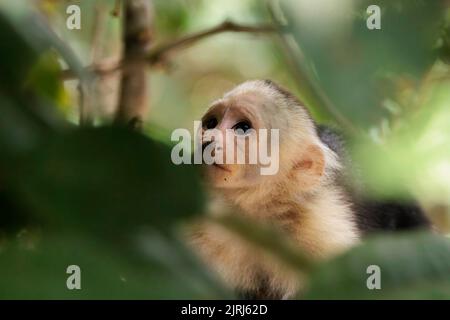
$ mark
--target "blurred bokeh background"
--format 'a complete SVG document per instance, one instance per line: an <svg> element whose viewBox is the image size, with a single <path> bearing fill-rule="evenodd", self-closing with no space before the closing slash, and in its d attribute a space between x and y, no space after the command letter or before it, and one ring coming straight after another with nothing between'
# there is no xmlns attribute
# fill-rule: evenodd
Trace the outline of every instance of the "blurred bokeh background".
<svg viewBox="0 0 450 320"><path fill-rule="evenodd" d="M166 159L172 129L179 128L193 129L193 121L199 119L210 103L237 84L250 79L271 79L286 87L302 100L318 122L335 126L346 136L350 153L360 169L365 184L375 198L416 198L442 235L450 232L450 2L445 0L416 1L316 0L157 0L147 1L150 20L147 38L149 55L164 46L227 23L266 31L218 32L145 62L146 96L143 129L144 136L107 125L114 121L120 103L121 79L120 65L123 53L124 0L33 0L0 2L0 38L2 59L0 66L0 270L6 277L0 276L0 297L5 298L29 297L198 298L231 297L230 293L211 275L206 276L171 228L181 220L203 211L203 198L195 170L175 168ZM448 243L422 236L398 239L383 237L338 260L330 269L312 275L311 297L401 297L450 298ZM61 265L78 259L92 269L86 276L93 284L87 292L75 293L62 289L67 275L63 272L52 281L52 264ZM366 276L357 272L370 259L378 259L390 273L387 278L393 289L377 296L361 289L356 283ZM366 21L370 14L365 10L374 3L381 8L381 30L368 30ZM69 30L67 7L76 4L81 10L81 29ZM79 129L81 104L93 123ZM116 254L128 249L134 247L129 257ZM108 240L104 243L96 238L99 233ZM401 263L391 262L397 254ZM410 270L405 275L399 265Z"/></svg>

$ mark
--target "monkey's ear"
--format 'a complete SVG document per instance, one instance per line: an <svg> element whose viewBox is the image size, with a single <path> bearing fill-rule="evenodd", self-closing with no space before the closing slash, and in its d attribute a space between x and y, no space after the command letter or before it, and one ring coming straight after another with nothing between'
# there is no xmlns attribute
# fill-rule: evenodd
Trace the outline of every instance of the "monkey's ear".
<svg viewBox="0 0 450 320"><path fill-rule="evenodd" d="M308 145L305 149L299 160L293 165L291 176L296 179L296 184L303 190L307 190L311 189L319 183L320 179L323 175L325 170L325 158L323 150L317 145Z"/></svg>

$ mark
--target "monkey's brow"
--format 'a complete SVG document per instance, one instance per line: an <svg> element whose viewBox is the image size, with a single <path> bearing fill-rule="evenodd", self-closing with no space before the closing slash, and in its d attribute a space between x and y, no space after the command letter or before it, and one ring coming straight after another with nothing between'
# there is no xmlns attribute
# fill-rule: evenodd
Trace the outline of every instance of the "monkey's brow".
<svg viewBox="0 0 450 320"><path fill-rule="evenodd" d="M223 105L222 104L220 101L219 101L217 101L211 105L208 109L206 113L202 116L201 121L203 122L207 120L216 113L217 113L217 108Z"/></svg>
<svg viewBox="0 0 450 320"><path fill-rule="evenodd" d="M245 120L250 122L253 124L252 120L256 120L259 118L252 112L251 108L249 108L243 105L236 105L234 104L230 106L230 108L231 109L237 110L239 112L243 115L243 119L241 119L241 121ZM219 112L217 110L217 108L224 107L224 106L221 102L210 107L210 109L203 116L201 120L203 122L207 121L208 120L213 116L217 116L217 112L218 113L222 113L222 117L227 108L225 108Z"/></svg>
<svg viewBox="0 0 450 320"><path fill-rule="evenodd" d="M208 112L204 115L203 116L201 119L201 122L205 122L211 118L214 114L214 110L212 110Z"/></svg>
<svg viewBox="0 0 450 320"><path fill-rule="evenodd" d="M246 119L242 119L245 120L252 122L253 118L255 121L257 118L253 112L248 108L241 106L240 105L239 110L243 115L244 115Z"/></svg>

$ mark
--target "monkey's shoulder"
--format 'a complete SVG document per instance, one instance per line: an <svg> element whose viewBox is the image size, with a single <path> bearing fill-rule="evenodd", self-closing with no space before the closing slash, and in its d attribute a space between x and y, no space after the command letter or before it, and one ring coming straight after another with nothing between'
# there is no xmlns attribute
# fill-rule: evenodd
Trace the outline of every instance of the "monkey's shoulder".
<svg viewBox="0 0 450 320"><path fill-rule="evenodd" d="M362 173L351 159L346 149L345 140L342 133L336 128L325 125L317 125L316 128L318 136L325 145L337 154L344 168L341 173L339 183L345 190L352 205L355 217L358 227L362 233L367 233L385 231L407 230L420 229L429 229L432 225L419 204L412 199L406 200L393 200L375 199L369 195L362 182Z"/></svg>

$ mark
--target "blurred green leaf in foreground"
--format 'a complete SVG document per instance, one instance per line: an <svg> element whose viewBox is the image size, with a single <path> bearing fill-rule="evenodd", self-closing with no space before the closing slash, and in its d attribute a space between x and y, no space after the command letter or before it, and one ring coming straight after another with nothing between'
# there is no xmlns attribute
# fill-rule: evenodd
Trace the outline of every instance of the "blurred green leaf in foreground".
<svg viewBox="0 0 450 320"><path fill-rule="evenodd" d="M0 5L0 41L4 58L0 60L0 299L79 299L106 298L144 299L183 298L234 298L228 289L201 264L180 238L179 227L204 213L204 197L196 167L172 165L169 147L141 134L116 127L82 128L69 123L65 111L67 92L61 81L59 61L63 61L84 80L89 79L68 47L35 14L13 14ZM439 26L445 15L437 1L426 2L383 1L383 33L370 32L364 28L365 2L339 1L340 9L335 9L330 1L290 1L295 10L286 11L294 37L303 51L303 60L319 85L341 113L363 128L372 137L351 137L353 154L367 174L366 179L373 192L385 196L400 196L406 191L416 196L424 203L441 204L450 201L449 178L449 98L448 67L445 63L446 38L439 39ZM380 235L342 255L324 263L312 261L280 239L272 232L244 221L227 219L216 222L280 260L308 281L301 298L318 299L450 298L450 244L447 238L429 234ZM179 32L191 19L188 12L179 12L176 7L159 3L160 10L166 10L172 22L159 18L160 25L166 27L165 33ZM67 266L80 265L82 273L82 291L71 291L66 288ZM381 290L368 290L366 268L376 264L381 270ZM314 10L327 3L332 6L326 10ZM342 23L337 29L327 22ZM306 2L309 10L298 10ZM347 17L345 7L354 13ZM378 134L381 128L386 129L385 135ZM319 20L313 13L323 14ZM373 135L373 127L380 129ZM191 82L190 73L185 80Z"/></svg>

